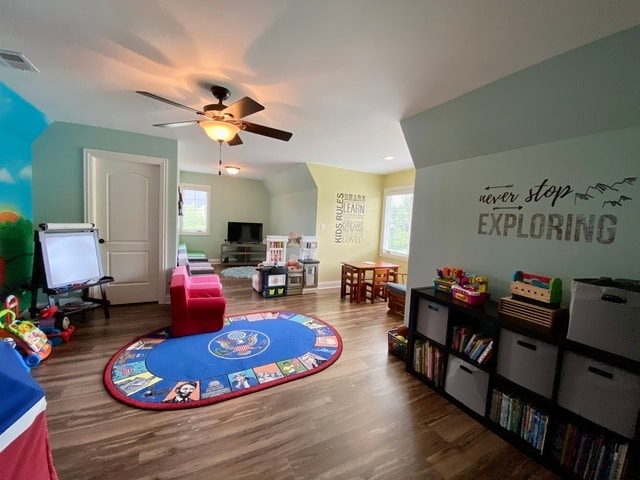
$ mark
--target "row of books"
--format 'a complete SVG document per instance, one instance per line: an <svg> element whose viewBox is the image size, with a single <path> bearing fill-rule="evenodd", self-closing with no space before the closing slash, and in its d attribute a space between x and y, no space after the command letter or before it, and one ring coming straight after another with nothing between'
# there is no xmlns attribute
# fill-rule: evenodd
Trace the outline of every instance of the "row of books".
<svg viewBox="0 0 640 480"><path fill-rule="evenodd" d="M586 431L570 423L566 423L559 426L554 437L553 446L553 456L559 464L574 475L585 480L618 480L624 477L627 460L628 443L625 443L609 440L602 434Z"/></svg>
<svg viewBox="0 0 640 480"><path fill-rule="evenodd" d="M430 380L438 387L444 385L444 380L445 356L443 351L429 342L417 339L414 346L414 363L413 367L415 372L425 376Z"/></svg>
<svg viewBox="0 0 640 480"><path fill-rule="evenodd" d="M463 325L453 326L452 350L462 353L480 364L487 363L490 359L493 353L493 338L484 336L480 333L473 333L472 327Z"/></svg>
<svg viewBox="0 0 640 480"><path fill-rule="evenodd" d="M536 408L517 397L507 393L494 389L492 393L492 399L490 415L490 419L509 431L513 432L542 453L549 423L549 416Z"/></svg>

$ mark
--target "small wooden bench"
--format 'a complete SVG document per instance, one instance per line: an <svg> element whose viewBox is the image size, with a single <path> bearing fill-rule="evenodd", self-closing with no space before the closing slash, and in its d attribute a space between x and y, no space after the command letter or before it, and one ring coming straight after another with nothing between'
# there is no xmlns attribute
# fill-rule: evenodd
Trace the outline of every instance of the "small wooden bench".
<svg viewBox="0 0 640 480"><path fill-rule="evenodd" d="M405 309L406 287L406 273L394 272L389 272L389 282L386 283L388 309L393 312L398 314L404 317Z"/></svg>

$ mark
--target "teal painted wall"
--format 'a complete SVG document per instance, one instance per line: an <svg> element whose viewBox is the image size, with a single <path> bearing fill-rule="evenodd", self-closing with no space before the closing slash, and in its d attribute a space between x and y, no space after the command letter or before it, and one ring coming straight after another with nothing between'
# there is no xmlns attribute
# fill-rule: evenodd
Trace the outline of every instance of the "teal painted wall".
<svg viewBox="0 0 640 480"><path fill-rule="evenodd" d="M33 145L33 186L34 222L84 222L83 155L84 148L119 152L165 158L169 160L169 205L173 207L167 210L174 225L177 208L177 142L174 140L114 130L61 122L54 122Z"/></svg>
<svg viewBox="0 0 640 480"><path fill-rule="evenodd" d="M417 169L410 260L410 286L431 285L437 267L452 265L489 277L489 289L494 299L508 295L508 283L516 269L563 279L564 301L568 304L571 279L585 277L640 278L640 257L637 246L640 235L640 111L640 26L567 53L503 79L402 122Z"/></svg>
<svg viewBox="0 0 640 480"><path fill-rule="evenodd" d="M68 223L84 221L84 211L83 148L118 152L164 158L168 159L167 184L167 244L166 261L169 268L176 264L177 236L177 189L178 179L177 156L177 141L163 138L89 126L54 121L33 144L33 212L34 224L46 222L57 222Z"/></svg>
<svg viewBox="0 0 640 480"><path fill-rule="evenodd" d="M27 282L31 276L33 256L32 189L32 163L31 146L33 141L47 127L47 121L43 114L0 82L0 157L0 300L10 294L22 296L21 284ZM22 308L28 303L29 298L25 297Z"/></svg>
<svg viewBox="0 0 640 480"><path fill-rule="evenodd" d="M640 124L640 108L638 108L640 67L640 25L523 70L401 122L414 163L417 168L529 146L611 130L626 128Z"/></svg>

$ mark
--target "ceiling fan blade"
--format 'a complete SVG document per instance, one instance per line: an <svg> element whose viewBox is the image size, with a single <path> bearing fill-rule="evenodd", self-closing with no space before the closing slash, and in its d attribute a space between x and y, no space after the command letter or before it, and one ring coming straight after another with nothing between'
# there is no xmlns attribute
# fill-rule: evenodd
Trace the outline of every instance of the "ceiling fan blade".
<svg viewBox="0 0 640 480"><path fill-rule="evenodd" d="M223 112L227 114L233 115L234 119L239 119L257 112L264 110L265 107L254 100L248 97L244 97L239 100L225 108Z"/></svg>
<svg viewBox="0 0 640 480"><path fill-rule="evenodd" d="M242 120L242 129L245 131L277 139L284 141L288 141L292 137L292 133L248 122Z"/></svg>
<svg viewBox="0 0 640 480"><path fill-rule="evenodd" d="M228 145L230 146L234 146L244 144L237 133L232 139L227 142Z"/></svg>
<svg viewBox="0 0 640 480"><path fill-rule="evenodd" d="M135 91L139 94L155 100L160 101L164 103L191 111L201 115L203 115L203 112L181 104L146 91Z"/></svg>
<svg viewBox="0 0 640 480"><path fill-rule="evenodd" d="M157 124L153 124L154 127L171 127L169 128L187 126L199 123L199 121L195 120L190 121L172 122L167 123Z"/></svg>

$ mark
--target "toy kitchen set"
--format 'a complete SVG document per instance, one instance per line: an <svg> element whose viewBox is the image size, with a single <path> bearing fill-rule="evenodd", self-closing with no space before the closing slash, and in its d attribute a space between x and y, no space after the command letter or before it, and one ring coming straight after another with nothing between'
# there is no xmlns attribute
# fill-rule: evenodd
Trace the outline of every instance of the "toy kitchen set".
<svg viewBox="0 0 640 480"><path fill-rule="evenodd" d="M254 288L268 298L279 296L297 295L314 291L318 285L318 267L319 261L315 259L318 242L317 237L303 236L296 236L292 233L291 237L281 236L267 236L266 243L266 259L257 269L259 273L254 280ZM291 251L298 248L298 254L291 254L287 261L287 248Z"/></svg>
<svg viewBox="0 0 640 480"><path fill-rule="evenodd" d="M307 236L296 236L292 234L289 245L291 250L297 247L298 251L297 255L292 254L287 262L288 277L287 278L287 295L293 295L314 292L318 285L318 267L319 261L315 259L318 242L317 237Z"/></svg>
<svg viewBox="0 0 640 480"><path fill-rule="evenodd" d="M315 259L316 252L318 245L318 239L314 236L300 236L300 249L298 261L303 265L303 274L302 285L303 293L307 293L310 289L314 289L318 287L318 266L320 262Z"/></svg>

